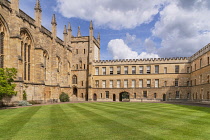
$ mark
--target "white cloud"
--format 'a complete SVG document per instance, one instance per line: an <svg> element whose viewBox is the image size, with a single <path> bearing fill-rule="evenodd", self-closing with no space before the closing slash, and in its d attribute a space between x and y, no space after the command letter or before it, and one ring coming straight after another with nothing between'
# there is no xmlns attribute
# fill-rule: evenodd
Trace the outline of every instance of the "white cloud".
<svg viewBox="0 0 210 140"><path fill-rule="evenodd" d="M156 54L153 53L141 52L139 55L138 52L134 51L130 48L129 48L127 44L125 44L124 40L120 39L114 39L116 40L111 40L108 44L108 50L112 55L114 60L115 59L132 59L149 58L156 58L160 57Z"/></svg>
<svg viewBox="0 0 210 140"><path fill-rule="evenodd" d="M134 35L127 34L123 40L114 40L110 41L108 49L113 55L115 59L121 58L139 58L142 52L146 52L146 54L153 54L150 56L155 56L156 53L161 57L167 57L190 56L197 51L202 47L209 43L210 35L210 1L208 0L147 0L145 3L145 0L119 0L121 1L113 0L88 0L84 1L80 0L75 1L71 0L57 0L58 5L56 9L64 16L69 18L73 17L77 17L86 20L93 20L97 26L103 26L108 27L114 29L121 29L134 28L144 23L148 23L152 21L154 16L160 13L160 17L157 20L154 27L152 29L152 36L147 39L143 41L139 39ZM123 49L119 50L119 44Z"/></svg>
<svg viewBox="0 0 210 140"><path fill-rule="evenodd" d="M181 0L179 1L174 1L167 5L160 13L160 20L156 22L155 26L152 32L154 37L157 37L161 39L161 48L157 49L157 53L162 57L187 56L186 57L190 56L197 51L207 44L209 43L210 35L210 19L209 17L210 11L208 7L209 3L207 0L194 0L189 2L189 0Z"/></svg>
<svg viewBox="0 0 210 140"><path fill-rule="evenodd" d="M154 15L155 15L159 12L159 8L161 7L165 0L160 0L156 1L152 0L147 0L145 3L145 0L119 0L121 1L115 0L84 0L86 1L78 0L75 1L71 0L57 0L57 6L56 10L62 14L64 16L68 18L75 17L76 17L87 20L93 20L97 26L107 26L113 29L134 28L139 25L143 23L147 23L151 21L152 20Z"/></svg>

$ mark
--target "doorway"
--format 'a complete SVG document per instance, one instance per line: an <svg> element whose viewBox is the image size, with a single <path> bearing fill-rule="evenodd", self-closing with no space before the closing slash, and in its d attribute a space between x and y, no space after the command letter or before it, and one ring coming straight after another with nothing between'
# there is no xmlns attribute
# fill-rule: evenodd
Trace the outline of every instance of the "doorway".
<svg viewBox="0 0 210 140"><path fill-rule="evenodd" d="M119 101L124 102L129 102L130 101L130 97L128 92L122 92L118 95L121 95L119 97Z"/></svg>
<svg viewBox="0 0 210 140"><path fill-rule="evenodd" d="M86 93L85 96L85 101L88 101L88 93Z"/></svg>
<svg viewBox="0 0 210 140"><path fill-rule="evenodd" d="M113 94L113 101L116 101L116 96L117 95Z"/></svg>
<svg viewBox="0 0 210 140"><path fill-rule="evenodd" d="M97 101L97 95L95 93L93 96L93 100L96 101Z"/></svg>
<svg viewBox="0 0 210 140"><path fill-rule="evenodd" d="M77 98L77 88L75 86L73 89L73 96L74 94Z"/></svg>
<svg viewBox="0 0 210 140"><path fill-rule="evenodd" d="M166 101L166 94L163 94L163 101Z"/></svg>

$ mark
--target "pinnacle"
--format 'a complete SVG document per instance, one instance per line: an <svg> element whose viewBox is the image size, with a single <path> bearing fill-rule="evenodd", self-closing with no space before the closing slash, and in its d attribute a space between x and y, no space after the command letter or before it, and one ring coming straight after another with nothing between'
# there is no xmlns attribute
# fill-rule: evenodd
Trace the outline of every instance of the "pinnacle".
<svg viewBox="0 0 210 140"><path fill-rule="evenodd" d="M54 13L52 19L51 24L53 24L57 25L55 14Z"/></svg>
<svg viewBox="0 0 210 140"><path fill-rule="evenodd" d="M36 1L35 10L39 10L42 11L41 8L40 0L38 0Z"/></svg>
<svg viewBox="0 0 210 140"><path fill-rule="evenodd" d="M66 25L64 26L64 30L63 34L67 34L67 32Z"/></svg>
<svg viewBox="0 0 210 140"><path fill-rule="evenodd" d="M93 24L91 19L90 26L90 30L94 29L93 28Z"/></svg>

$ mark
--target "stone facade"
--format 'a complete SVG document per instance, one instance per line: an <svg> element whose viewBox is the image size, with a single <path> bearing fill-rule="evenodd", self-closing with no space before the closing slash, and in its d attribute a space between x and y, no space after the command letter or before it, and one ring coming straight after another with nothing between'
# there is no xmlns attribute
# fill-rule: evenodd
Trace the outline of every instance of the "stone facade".
<svg viewBox="0 0 210 140"><path fill-rule="evenodd" d="M50 31L41 25L42 12L39 0L36 1L35 8L35 20L19 9L19 0L0 0L0 67L15 67L18 71L17 77L15 81L16 85L17 96L13 97L10 101L18 101L22 100L24 90L27 94L27 100L32 100L45 103L46 102L59 101L59 95L63 92L69 94L71 101L153 101L172 100L209 101L210 97L210 81L209 77L210 73L210 44L206 46L192 56L187 58L168 58L150 59L128 60L100 60L100 34L96 39L93 35L93 25L90 21L89 36L82 36L79 27L77 37L72 35L71 25L65 26L63 34L63 40L57 37L56 18L54 14L52 17L52 30Z"/></svg>

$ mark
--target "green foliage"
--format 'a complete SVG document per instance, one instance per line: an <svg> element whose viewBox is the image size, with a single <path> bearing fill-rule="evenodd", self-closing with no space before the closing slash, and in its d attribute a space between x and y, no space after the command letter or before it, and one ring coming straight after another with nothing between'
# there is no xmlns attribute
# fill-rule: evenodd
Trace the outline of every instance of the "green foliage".
<svg viewBox="0 0 210 140"><path fill-rule="evenodd" d="M36 101L32 100L27 102L29 102L29 103L33 105L37 104L41 104L41 102L40 101Z"/></svg>
<svg viewBox="0 0 210 140"><path fill-rule="evenodd" d="M27 100L27 95L25 89L23 92L23 100Z"/></svg>
<svg viewBox="0 0 210 140"><path fill-rule="evenodd" d="M33 105L28 102L23 100L24 101L20 101L19 104L19 106L29 106Z"/></svg>
<svg viewBox="0 0 210 140"><path fill-rule="evenodd" d="M69 98L68 94L67 94L63 92L62 93L59 98L61 102L69 102Z"/></svg>
<svg viewBox="0 0 210 140"><path fill-rule="evenodd" d="M17 70L14 68L0 68L0 100L2 100L2 98L7 96L9 97L13 97L11 96L16 95L16 91L14 91L14 90L16 86L16 85L11 82L14 82L14 78L16 78Z"/></svg>
<svg viewBox="0 0 210 140"><path fill-rule="evenodd" d="M122 95L122 99L129 99L129 93L125 92L123 92Z"/></svg>

